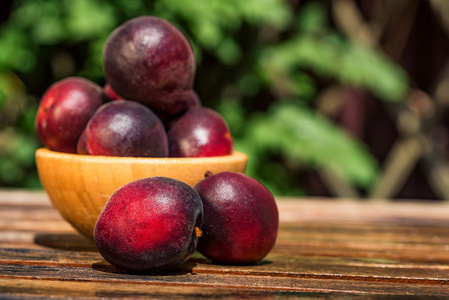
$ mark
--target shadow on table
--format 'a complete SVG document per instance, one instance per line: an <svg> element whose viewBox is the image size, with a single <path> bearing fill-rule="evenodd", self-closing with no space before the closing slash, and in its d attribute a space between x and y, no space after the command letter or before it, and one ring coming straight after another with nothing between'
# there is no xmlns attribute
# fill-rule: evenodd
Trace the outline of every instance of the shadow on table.
<svg viewBox="0 0 449 300"><path fill-rule="evenodd" d="M154 274L143 272L130 272L119 269L104 260L92 264L92 268L98 271L113 274L141 275L145 276L146 275L169 276L178 275L185 275L193 272L193 269L197 266L197 262L193 260L189 260L180 266L174 269L167 271L158 272ZM137 277L132 277L135 279Z"/></svg>
<svg viewBox="0 0 449 300"><path fill-rule="evenodd" d="M36 234L34 238L34 242L39 245L55 249L63 250L76 251L80 251L97 252L94 242L90 239L79 234L73 233L43 233L39 234Z"/></svg>

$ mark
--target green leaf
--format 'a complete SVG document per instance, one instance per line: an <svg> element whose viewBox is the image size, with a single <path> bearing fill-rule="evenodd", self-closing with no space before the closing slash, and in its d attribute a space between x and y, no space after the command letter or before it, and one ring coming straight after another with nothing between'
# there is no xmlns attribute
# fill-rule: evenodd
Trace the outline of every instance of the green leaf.
<svg viewBox="0 0 449 300"><path fill-rule="evenodd" d="M306 163L311 167L317 167L322 166L327 167L359 186L366 187L372 184L378 175L377 163L366 147L340 128L325 118L305 107L286 102L282 102L273 106L267 115L262 116L249 120L249 128L246 138L252 139L253 143L258 147L278 151L290 160Z"/></svg>
<svg viewBox="0 0 449 300"><path fill-rule="evenodd" d="M259 78L253 73L248 73L243 75L239 78L239 79L237 83L238 90L245 96L251 97L255 95L259 91L261 87L261 83Z"/></svg>
<svg viewBox="0 0 449 300"><path fill-rule="evenodd" d="M6 95L4 91L3 92L1 85L0 87L0 110L2 109L6 102Z"/></svg>
<svg viewBox="0 0 449 300"><path fill-rule="evenodd" d="M254 25L259 25L264 23L275 28L279 30L285 29L289 24L293 18L292 11L286 1L280 0L249 0L243 1L235 0L234 4L242 14L245 20Z"/></svg>
<svg viewBox="0 0 449 300"><path fill-rule="evenodd" d="M310 2L305 5L300 12L297 19L299 29L309 33L318 33L322 31L327 27L327 17L325 9L322 4L315 2Z"/></svg>
<svg viewBox="0 0 449 300"><path fill-rule="evenodd" d="M225 120L230 129L231 134L234 138L241 135L243 132L243 128L245 124L245 113L243 108L241 104L235 99L222 99L217 109L217 110Z"/></svg>
<svg viewBox="0 0 449 300"><path fill-rule="evenodd" d="M274 87L280 88L291 95L297 95L301 88L288 83L295 82L294 78L304 70L310 70L323 77L332 77L345 84L363 88L371 91L385 101L403 101L409 89L409 83L405 72L397 65L379 51L354 44L332 35L323 38L312 35L299 34L294 38L266 50L260 63L260 68L267 83ZM296 83L302 83L301 79Z"/></svg>
<svg viewBox="0 0 449 300"><path fill-rule="evenodd" d="M25 175L23 169L18 166L16 162L10 159L5 156L3 158L1 154L0 155L0 159L2 162L0 165L0 180L4 182L9 184L13 184L22 179Z"/></svg>
<svg viewBox="0 0 449 300"><path fill-rule="evenodd" d="M28 38L24 33L17 29L5 26L5 27L0 28L0 73L4 70L14 70L24 72L30 71L35 64L35 55L30 49L29 45Z"/></svg>
<svg viewBox="0 0 449 300"><path fill-rule="evenodd" d="M239 46L233 39L225 38L221 40L221 42L216 51L217 55L217 56L223 64L228 65L232 65L237 63L241 57L241 51Z"/></svg>
<svg viewBox="0 0 449 300"><path fill-rule="evenodd" d="M105 32L110 32L117 26L113 8L108 2L99 3L98 1L82 0L70 0L66 1L67 9L67 13L66 24L68 33L73 40L86 40L100 36L103 36Z"/></svg>

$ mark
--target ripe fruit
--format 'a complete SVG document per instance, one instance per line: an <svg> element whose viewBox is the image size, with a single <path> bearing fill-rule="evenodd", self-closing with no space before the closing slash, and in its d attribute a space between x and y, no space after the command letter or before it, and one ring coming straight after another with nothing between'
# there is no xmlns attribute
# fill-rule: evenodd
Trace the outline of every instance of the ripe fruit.
<svg viewBox="0 0 449 300"><path fill-rule="evenodd" d="M55 83L47 89L42 98L37 112L36 123L36 129L39 137L44 144L51 150L70 153L76 153L78 139L89 120L95 112L106 100L101 87L90 81L82 78L74 77L69 77Z"/></svg>
<svg viewBox="0 0 449 300"><path fill-rule="evenodd" d="M179 104L184 105L183 103L188 103L188 107L192 108L195 107L200 107L201 103L199 98L196 92L192 90L189 90L172 95L171 102L165 103L168 105L175 105ZM157 114L167 129L171 128L171 127L176 120L185 113L185 110L181 108L175 108L174 111L180 111L179 113L173 114L162 113L160 112Z"/></svg>
<svg viewBox="0 0 449 300"><path fill-rule="evenodd" d="M143 103L157 114L173 115L179 113L196 104L197 99L192 101L191 92L193 85L196 68L193 50L187 38L172 24L160 18L149 16L143 16L126 22L111 33L106 43L104 51L104 72L107 81L116 92L126 99L134 100Z"/></svg>
<svg viewBox="0 0 449 300"><path fill-rule="evenodd" d="M200 107L190 109L177 120L172 125L168 132L169 152L169 157L197 157L220 156L232 154L233 148L232 138L228 127L224 119L216 112L208 108Z"/></svg>
<svg viewBox="0 0 449 300"><path fill-rule="evenodd" d="M203 235L200 239L198 246L199 252L216 263L233 264L250 264L255 263L267 255L274 245L276 240L279 220L277 207L273 195L260 183L254 179L244 174L232 172L223 172L205 178L194 187L200 196L203 203L204 215L203 228Z"/></svg>
<svg viewBox="0 0 449 300"><path fill-rule="evenodd" d="M149 109L141 104L133 101L123 100L116 100L105 104L99 108L88 123L78 143L78 153L94 155L119 156L144 157L166 157L168 154L167 138L164 126L157 116Z"/></svg>
<svg viewBox="0 0 449 300"><path fill-rule="evenodd" d="M86 134L86 130L84 130L80 136L78 140L77 148L77 152L78 154L89 155L89 153L87 149L86 142L87 137Z"/></svg>
<svg viewBox="0 0 449 300"><path fill-rule="evenodd" d="M152 273L175 268L186 261L194 252L201 230L202 214L203 210L201 201L195 190L188 185L180 181L163 177L152 177L131 182L121 187L110 197L98 218L95 226L94 235L95 245L102 256L113 265L128 271Z"/></svg>

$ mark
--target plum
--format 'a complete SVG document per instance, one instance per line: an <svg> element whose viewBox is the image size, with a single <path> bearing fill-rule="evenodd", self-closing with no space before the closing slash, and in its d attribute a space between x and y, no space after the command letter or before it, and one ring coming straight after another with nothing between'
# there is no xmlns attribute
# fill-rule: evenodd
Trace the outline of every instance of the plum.
<svg viewBox="0 0 449 300"><path fill-rule="evenodd" d="M86 79L75 77L68 77L57 82L50 86L43 95L38 108L36 119L36 129L39 137L46 147L52 150L61 152L72 153L76 153L78 139L90 119L98 108L107 101L107 99L100 86Z"/></svg>
<svg viewBox="0 0 449 300"><path fill-rule="evenodd" d="M127 21L112 32L106 42L103 57L104 73L107 81L116 92L126 99L137 101L146 105L157 114L174 115L186 110L193 105L197 105L197 100L191 95L196 69L195 56L188 40L182 32L169 22L160 18L151 16L143 16Z"/></svg>
<svg viewBox="0 0 449 300"><path fill-rule="evenodd" d="M119 95L114 91L110 85L111 84L106 83L103 87L103 91L107 97L111 100L124 100L124 98Z"/></svg>
<svg viewBox="0 0 449 300"><path fill-rule="evenodd" d="M171 98L172 102L167 102L167 105L179 103L188 102L189 108L197 107L201 107L201 102L197 94L194 90L189 90L172 95L173 97ZM160 112L156 113L164 124L167 130L170 129L174 122L182 116L187 110L179 109L174 110L179 112L175 114Z"/></svg>
<svg viewBox="0 0 449 300"><path fill-rule="evenodd" d="M232 154L233 148L233 143L231 134L225 121L220 114L209 108L201 107L194 107L185 112L180 118L176 120L168 131L169 153L169 157L199 157L222 156Z"/></svg>
<svg viewBox="0 0 449 300"><path fill-rule="evenodd" d="M253 264L259 261L269 253L275 244L279 225L278 210L274 197L268 189L256 180L242 173L230 172L222 172L214 175L210 175L196 184L194 188L200 196L203 203L204 216L202 229L204 233L198 244L198 251L213 262L223 264Z"/></svg>
<svg viewBox="0 0 449 300"><path fill-rule="evenodd" d="M77 152L78 154L89 155L89 153L86 146L86 138L87 140L86 130L83 130L83 131L78 140L77 148Z"/></svg>
<svg viewBox="0 0 449 300"><path fill-rule="evenodd" d="M151 177L134 181L123 186L113 193L106 203L95 224L94 235L95 244L100 254L109 262L117 267L131 272L148 273L155 273L175 268L189 259L196 247L201 231L203 209L201 200L193 188L185 183L174 179L163 177Z"/></svg>
<svg viewBox="0 0 449 300"><path fill-rule="evenodd" d="M168 145L167 137L164 126L158 117L147 107L137 102L126 100L116 100L111 102L104 104L98 109L89 121L79 140L78 147L78 153L83 154L113 156L148 157L166 157L168 154Z"/></svg>

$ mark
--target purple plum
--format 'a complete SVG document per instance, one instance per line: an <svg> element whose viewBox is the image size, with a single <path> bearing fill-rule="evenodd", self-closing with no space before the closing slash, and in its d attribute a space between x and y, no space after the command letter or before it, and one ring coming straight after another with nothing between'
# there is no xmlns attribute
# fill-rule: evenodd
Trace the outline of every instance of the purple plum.
<svg viewBox="0 0 449 300"><path fill-rule="evenodd" d="M190 107L198 105L198 98L191 96L196 70L195 57L191 46L184 34L169 22L160 18L151 16L144 16L129 20L114 30L109 36L104 49L104 73L107 81L118 94L126 99L137 101L147 106L157 114L174 115L186 110Z"/></svg>
<svg viewBox="0 0 449 300"><path fill-rule="evenodd" d="M94 231L94 240L99 253L109 262L117 267L131 272L146 273L156 273L173 269L179 266L190 258L196 247L201 231L203 209L201 200L193 188L185 183L174 179L163 177L152 177L134 181L119 188L109 199L97 220Z"/></svg>
<svg viewBox="0 0 449 300"><path fill-rule="evenodd" d="M80 136L86 125L97 109L107 101L107 99L100 86L86 79L75 77L68 77L55 83L48 88L41 99L37 113L36 120L36 129L39 137L46 147L52 150L61 152L72 153L77 153L77 143Z"/></svg>
<svg viewBox="0 0 449 300"><path fill-rule="evenodd" d="M168 154L168 144L167 137L164 126L158 117L148 108L137 102L126 100L116 100L103 105L97 110L88 123L78 142L78 153L83 154L113 156L144 157L166 157Z"/></svg>
<svg viewBox="0 0 449 300"><path fill-rule="evenodd" d="M216 112L211 109L203 107L196 107L190 109L178 119L174 121L171 127L168 131L169 153L169 157L205 157L230 155L233 151L233 143L230 131L224 119Z"/></svg>
<svg viewBox="0 0 449 300"><path fill-rule="evenodd" d="M267 255L275 245L279 223L278 210L274 197L267 188L254 179L241 173L231 172L222 172L208 177L196 184L194 188L200 196L203 203L204 217L202 230L203 234L198 243L198 251L215 263L226 264L255 264Z"/></svg>

